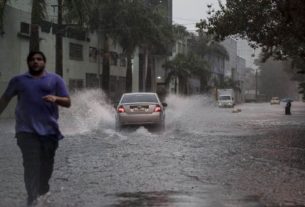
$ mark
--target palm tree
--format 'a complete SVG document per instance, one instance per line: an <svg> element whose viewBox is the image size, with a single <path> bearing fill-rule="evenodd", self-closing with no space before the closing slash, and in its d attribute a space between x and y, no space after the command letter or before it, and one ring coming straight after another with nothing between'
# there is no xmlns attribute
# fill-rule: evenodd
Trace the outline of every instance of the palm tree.
<svg viewBox="0 0 305 207"><path fill-rule="evenodd" d="M111 56L110 49L110 39L116 39L118 32L118 26L120 25L118 21L120 12L122 11L123 7L122 8L123 1L117 0L105 0L103 1L93 0L94 2L89 9L89 17L88 26L92 29L98 32L98 34L102 40L103 47L102 52L103 62L102 69L103 67L102 78L102 89L107 93L109 93L110 69L110 60Z"/></svg>
<svg viewBox="0 0 305 207"><path fill-rule="evenodd" d="M45 17L46 5L46 1L44 0L32 0L31 22L31 26L30 41L29 50L31 51L35 51L39 50L39 40L40 42L39 35L39 26L41 23L41 22Z"/></svg>
<svg viewBox="0 0 305 207"><path fill-rule="evenodd" d="M189 69L193 75L199 77L200 83L200 93L206 92L208 88L208 81L210 77L209 65L207 61L199 56L199 55L193 53L189 53L188 56Z"/></svg>
<svg viewBox="0 0 305 207"><path fill-rule="evenodd" d="M40 42L39 35L39 26L41 22L45 17L46 7L46 1L44 0L32 0L31 22L31 26L30 41L29 50L31 51L35 50L39 50L39 40ZM0 2L0 31L2 34L3 30L3 18L6 4L7 4L9 0L3 0L1 1Z"/></svg>
<svg viewBox="0 0 305 207"><path fill-rule="evenodd" d="M118 21L120 25L118 31L117 39L126 54L127 58L126 85L126 91L131 91L132 83L132 70L131 59L136 47L141 47L145 53L145 63L143 79L143 86L145 91L145 84L147 88L147 82L151 82L149 73L153 73L147 69L152 67L148 67L149 58L148 54L152 52L156 48L165 50L166 46L170 42L171 38L171 28L169 24L165 24L164 18L157 13L152 12L150 8L145 6L144 2L140 0L134 1L124 1L124 9L121 10Z"/></svg>
<svg viewBox="0 0 305 207"><path fill-rule="evenodd" d="M57 21L59 30L57 31L56 36L56 42L55 47L56 45L56 50L55 55L56 53L56 59L55 61L56 65L55 70L58 75L62 76L63 74L63 45L62 28L63 14L62 16L63 10L63 0L59 0L57 1L58 7L58 16Z"/></svg>
<svg viewBox="0 0 305 207"><path fill-rule="evenodd" d="M219 43L213 40L212 39L211 37L200 31L198 36L192 35L191 36L190 46L191 50L189 50L199 55L203 58L207 56L208 54L212 55L216 55L222 57L226 59L229 59L229 55L225 48Z"/></svg>
<svg viewBox="0 0 305 207"><path fill-rule="evenodd" d="M201 82L201 92L202 92L207 89L207 82L212 71L209 71L209 66L208 62L211 57L218 57L223 58L227 60L229 59L229 55L226 49L219 43L215 41L210 37L203 32L202 31L198 31L199 35L198 36L194 35L190 36L189 46L190 50L189 48L190 53L197 55L200 58L207 63L206 66L205 71L203 71L202 75L199 75ZM222 79L220 84L223 84L224 79Z"/></svg>
<svg viewBox="0 0 305 207"><path fill-rule="evenodd" d="M185 52L181 53L179 53L183 51L178 51L178 55L172 60L171 61L167 61L163 66L167 72L165 81L168 86L169 82L174 82L174 89L175 93L177 93L177 89L180 88L186 93L185 89L187 85L188 79L191 75L191 71L189 67L188 66L188 57L184 54ZM178 42L180 41L184 42L189 35L190 35L185 26L177 24L174 24L172 27L174 41Z"/></svg>
<svg viewBox="0 0 305 207"><path fill-rule="evenodd" d="M121 8L122 1L116 0L105 0L101 1L97 0L87 0L89 1L81 0L67 0L66 6L71 8L65 15L67 23L76 23L83 28L87 28L92 31L96 31L98 36L98 40L102 40L103 47L102 52L99 47L99 55L102 55L103 59L102 85L102 89L107 93L109 92L110 68L110 59L111 55L109 50L110 46L109 47L111 37L116 37L118 25L117 20L117 15ZM100 45L97 46L100 47Z"/></svg>
<svg viewBox="0 0 305 207"><path fill-rule="evenodd" d="M148 22L147 26L143 28L146 34L144 43L141 46L144 52L145 61L143 82L148 84L143 84L143 90L151 90L152 80L154 72L153 70L154 66L152 65L153 61L154 55L167 57L170 53L172 47L174 43L174 38L173 34L172 25L168 20L167 16L162 15L162 10L158 9L152 10L150 13L150 8L146 8L148 9L146 12L148 16Z"/></svg>
<svg viewBox="0 0 305 207"><path fill-rule="evenodd" d="M132 88L132 56L137 46L141 45L144 41L145 34L142 34L145 32L141 29L147 25L147 19L145 16L145 11L143 5L138 1L134 1L132 2L125 2L125 9L120 12L120 18L119 23L120 23L118 41L126 55L127 60L126 81L126 92L131 92Z"/></svg>
<svg viewBox="0 0 305 207"><path fill-rule="evenodd" d="M1 1L0 2L0 31L1 35L2 35L4 31L3 30L3 20L5 8L8 1L9 0L3 0Z"/></svg>
<svg viewBox="0 0 305 207"><path fill-rule="evenodd" d="M176 94L177 92L177 88L182 89L182 92L186 94L187 92L187 85L188 79L191 75L191 67L189 63L189 60L187 56L183 54L177 54L174 59L170 61L167 61L163 66L165 69L167 73L166 80L165 78L165 83L168 84L173 80L174 80L175 87L174 89ZM177 80L179 80L179 84L178 86Z"/></svg>

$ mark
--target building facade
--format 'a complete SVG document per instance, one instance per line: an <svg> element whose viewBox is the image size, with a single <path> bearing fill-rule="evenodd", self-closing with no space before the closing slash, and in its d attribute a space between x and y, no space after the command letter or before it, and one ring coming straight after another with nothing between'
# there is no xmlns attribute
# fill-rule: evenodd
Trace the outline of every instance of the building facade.
<svg viewBox="0 0 305 207"><path fill-rule="evenodd" d="M0 37L0 91L4 91L10 79L14 76L28 71L26 60L29 50L30 24L31 15L29 11L31 10L30 1L10 1L10 5L6 6L4 17L4 32ZM63 36L63 77L71 91L84 88L99 88L102 74L102 59L96 33L80 32L75 32L68 29ZM122 49L117 45L113 43L110 48L111 54L110 69L110 96L115 98L121 94L125 89L126 59L123 54ZM51 72L55 72L55 34L57 30L55 16L51 15L47 15L45 21L41 22L39 34L40 38L40 50L44 52L47 58L47 70ZM2 116L13 116L12 103ZM48 14L52 13L55 8L49 3L47 7Z"/></svg>
<svg viewBox="0 0 305 207"><path fill-rule="evenodd" d="M224 71L225 77L226 77L230 78L233 82L236 96L236 101L239 102L244 102L244 84L246 68L246 60L238 55L238 41L232 38L228 37L222 42L221 43L226 49L229 55L229 59L225 61L225 73Z"/></svg>

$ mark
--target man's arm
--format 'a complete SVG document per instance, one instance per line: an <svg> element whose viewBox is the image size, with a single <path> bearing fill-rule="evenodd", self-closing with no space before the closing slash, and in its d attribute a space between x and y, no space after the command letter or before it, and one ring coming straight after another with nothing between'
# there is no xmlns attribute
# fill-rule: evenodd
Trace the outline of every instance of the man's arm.
<svg viewBox="0 0 305 207"><path fill-rule="evenodd" d="M12 98L8 98L4 96L3 95L0 99L0 114L2 114L2 113L7 106L11 99Z"/></svg>
<svg viewBox="0 0 305 207"><path fill-rule="evenodd" d="M58 105L69 108L71 106L71 102L70 97L62 97L51 95L46 95L48 96L45 96L42 98L46 101L58 104Z"/></svg>

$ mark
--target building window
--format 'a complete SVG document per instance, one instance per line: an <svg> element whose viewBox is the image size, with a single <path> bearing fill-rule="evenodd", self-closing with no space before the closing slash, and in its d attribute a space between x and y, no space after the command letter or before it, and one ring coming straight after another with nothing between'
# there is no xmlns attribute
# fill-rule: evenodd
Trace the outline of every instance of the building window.
<svg viewBox="0 0 305 207"><path fill-rule="evenodd" d="M85 31L81 29L68 28L66 29L67 35L67 37L70 38L82 41L85 41L86 39L86 31Z"/></svg>
<svg viewBox="0 0 305 207"><path fill-rule="evenodd" d="M93 47L89 47L89 61L92 62L97 62L97 48Z"/></svg>
<svg viewBox="0 0 305 207"><path fill-rule="evenodd" d="M28 23L22 22L20 24L20 33L27 34L31 33L30 32L30 25Z"/></svg>
<svg viewBox="0 0 305 207"><path fill-rule="evenodd" d="M127 63L126 57L122 54L120 56L120 66L122 67L126 67Z"/></svg>
<svg viewBox="0 0 305 207"><path fill-rule="evenodd" d="M69 55L70 59L75 60L77 60L82 61L83 59L83 46L79 44L71 43L70 42L69 49Z"/></svg>
<svg viewBox="0 0 305 207"><path fill-rule="evenodd" d="M86 73L86 88L98 88L100 87L100 83L102 79L102 78L101 74L99 78L98 75L99 74L91 73Z"/></svg>
<svg viewBox="0 0 305 207"><path fill-rule="evenodd" d="M83 85L83 80L81 79L69 79L69 89L70 91L74 91L82 89L84 84Z"/></svg>
<svg viewBox="0 0 305 207"><path fill-rule="evenodd" d="M112 65L117 66L118 64L118 54L115 52L109 52L111 53L110 60L110 65Z"/></svg>
<svg viewBox="0 0 305 207"><path fill-rule="evenodd" d="M43 21L40 23L41 31L46 33L50 33L52 25L52 23L47 21Z"/></svg>
<svg viewBox="0 0 305 207"><path fill-rule="evenodd" d="M177 49L177 44L174 44L172 51L174 54L177 50L176 47Z"/></svg>

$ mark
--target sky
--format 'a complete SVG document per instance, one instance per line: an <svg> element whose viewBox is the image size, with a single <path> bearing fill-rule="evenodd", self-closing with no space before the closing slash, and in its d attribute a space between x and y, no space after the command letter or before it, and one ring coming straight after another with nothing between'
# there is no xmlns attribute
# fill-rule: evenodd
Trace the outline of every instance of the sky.
<svg viewBox="0 0 305 207"><path fill-rule="evenodd" d="M219 8L218 4L218 0L173 0L173 22L176 23L183 25L190 31L195 31L196 29L195 24L201 20L199 19L203 19L208 16L207 13L208 9L207 6L208 4L212 4L215 9ZM224 3L224 0L220 1Z"/></svg>
<svg viewBox="0 0 305 207"><path fill-rule="evenodd" d="M184 25L188 31L192 32L196 30L195 24L201 20L199 19L204 19L208 17L208 10L207 5L211 4L214 9L217 10L219 9L219 5L218 0L173 0L173 23ZM247 67L258 68L254 63L254 59L258 57L259 51L255 53L255 57L250 56L253 54L253 49L248 46L246 40L240 41L239 39L238 44L238 55L244 58L246 62ZM225 3L225 0L220 0L222 4Z"/></svg>

